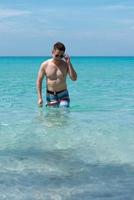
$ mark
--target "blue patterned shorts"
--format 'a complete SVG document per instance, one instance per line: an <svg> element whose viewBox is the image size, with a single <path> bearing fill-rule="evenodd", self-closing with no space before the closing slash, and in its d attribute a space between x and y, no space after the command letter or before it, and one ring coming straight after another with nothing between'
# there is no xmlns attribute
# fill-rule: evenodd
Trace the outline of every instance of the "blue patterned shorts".
<svg viewBox="0 0 134 200"><path fill-rule="evenodd" d="M46 99L47 103L46 106L61 107L69 107L70 101L68 90L63 90L58 92L54 92L47 90L46 95Z"/></svg>

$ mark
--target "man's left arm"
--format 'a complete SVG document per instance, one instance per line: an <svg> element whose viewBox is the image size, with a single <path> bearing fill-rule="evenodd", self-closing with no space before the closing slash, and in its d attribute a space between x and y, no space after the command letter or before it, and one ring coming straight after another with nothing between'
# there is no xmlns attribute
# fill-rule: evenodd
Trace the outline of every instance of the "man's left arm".
<svg viewBox="0 0 134 200"><path fill-rule="evenodd" d="M71 64L70 58L71 57L67 56L65 58L68 68L68 73L71 79L71 80L76 81L77 79L77 74L73 67L72 62Z"/></svg>

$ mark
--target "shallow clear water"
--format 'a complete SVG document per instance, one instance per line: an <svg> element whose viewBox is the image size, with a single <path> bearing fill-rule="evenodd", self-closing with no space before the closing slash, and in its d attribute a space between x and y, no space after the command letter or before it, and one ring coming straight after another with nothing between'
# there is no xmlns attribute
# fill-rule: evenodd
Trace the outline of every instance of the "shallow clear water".
<svg viewBox="0 0 134 200"><path fill-rule="evenodd" d="M73 82L68 79L68 87L71 99L71 104L70 108L66 110L58 109L38 108L35 84L39 67L41 63L47 57L1 57L0 60L0 199L13 200L23 199L34 200L77 200L82 199L86 200L93 199L98 200L102 199L123 200L133 199L134 193L134 109L134 58L130 57L120 58L122 57L101 57L73 57L72 62L78 74L78 82ZM45 102L45 80L43 92Z"/></svg>

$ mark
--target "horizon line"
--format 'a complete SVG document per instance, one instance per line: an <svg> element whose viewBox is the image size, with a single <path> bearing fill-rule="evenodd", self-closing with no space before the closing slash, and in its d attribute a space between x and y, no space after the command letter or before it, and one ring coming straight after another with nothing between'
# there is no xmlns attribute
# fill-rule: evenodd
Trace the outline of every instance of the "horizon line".
<svg viewBox="0 0 134 200"><path fill-rule="evenodd" d="M72 55L69 57L134 57L134 55ZM2 57L53 57L50 55L0 55L0 59Z"/></svg>

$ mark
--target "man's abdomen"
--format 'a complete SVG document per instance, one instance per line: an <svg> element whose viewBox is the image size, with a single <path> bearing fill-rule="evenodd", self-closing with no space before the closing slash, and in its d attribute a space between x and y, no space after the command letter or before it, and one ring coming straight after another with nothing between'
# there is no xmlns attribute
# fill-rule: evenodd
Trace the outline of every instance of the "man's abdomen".
<svg viewBox="0 0 134 200"><path fill-rule="evenodd" d="M66 82L62 80L58 79L54 80L47 80L47 89L51 91L56 91L54 92L59 91L66 89L67 87Z"/></svg>

